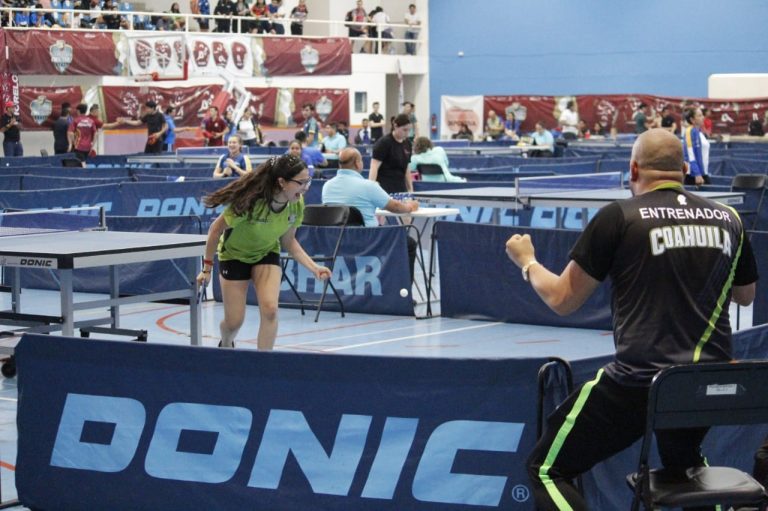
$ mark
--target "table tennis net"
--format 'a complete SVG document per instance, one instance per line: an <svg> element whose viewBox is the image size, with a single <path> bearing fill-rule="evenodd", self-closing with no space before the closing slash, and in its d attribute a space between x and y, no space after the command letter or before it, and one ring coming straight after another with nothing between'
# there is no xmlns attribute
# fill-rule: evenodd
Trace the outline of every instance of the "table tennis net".
<svg viewBox="0 0 768 511"><path fill-rule="evenodd" d="M105 227L101 208L72 208L68 209L46 210L29 210L25 211L3 210L0 214L0 237L18 236L89 230L103 230Z"/></svg>
<svg viewBox="0 0 768 511"><path fill-rule="evenodd" d="M603 173L524 177L515 179L517 191L519 195L525 195L531 193L538 193L557 192L579 190L593 190L616 189L624 188L624 184L623 177L621 172L607 172Z"/></svg>

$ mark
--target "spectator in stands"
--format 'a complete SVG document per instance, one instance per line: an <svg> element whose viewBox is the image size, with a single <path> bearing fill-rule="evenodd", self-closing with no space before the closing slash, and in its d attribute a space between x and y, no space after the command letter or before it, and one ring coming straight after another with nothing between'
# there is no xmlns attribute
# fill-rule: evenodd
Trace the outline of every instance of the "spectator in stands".
<svg viewBox="0 0 768 511"><path fill-rule="evenodd" d="M503 134L499 139L506 141L519 141L519 123L516 119L514 111L510 109L506 111L506 118L503 125Z"/></svg>
<svg viewBox="0 0 768 511"><path fill-rule="evenodd" d="M271 0L271 2L268 6L270 25L270 33L281 35L286 33L284 24L285 16L285 11L282 0Z"/></svg>
<svg viewBox="0 0 768 511"><path fill-rule="evenodd" d="M370 16L370 21L376 25L369 28L373 31L369 34L372 39L376 39L380 36L382 40L381 49L381 54L393 54L391 44L387 39L394 39L393 30L390 24L391 21L389 16L385 12L381 6L377 6L372 12ZM376 51L378 51L378 47L376 47Z"/></svg>
<svg viewBox="0 0 768 511"><path fill-rule="evenodd" d="M54 154L63 154L68 152L70 145L68 135L69 127L72 123L71 108L71 104L67 102L62 103L59 117L55 120L52 128L54 140Z"/></svg>
<svg viewBox="0 0 768 511"><path fill-rule="evenodd" d="M408 7L409 11L405 14L404 18L405 24L409 26L405 31L405 39L412 40L418 40L421 26L421 20L420 15L416 12L416 8L415 4L410 4ZM416 55L417 46L416 43L410 43L405 43L406 51L407 55Z"/></svg>
<svg viewBox="0 0 768 511"><path fill-rule="evenodd" d="M224 135L228 132L229 128L225 120L220 117L218 109L215 105L209 108L209 115L203 122L203 136L206 141L206 146L224 146Z"/></svg>
<svg viewBox="0 0 768 511"><path fill-rule="evenodd" d="M571 100L567 102L566 107L561 113L558 120L561 130L563 138L567 140L574 140L578 138L578 125L579 117L575 110L575 102Z"/></svg>
<svg viewBox="0 0 768 511"><path fill-rule="evenodd" d="M410 129L410 120L407 114L401 113L394 118L392 132L377 140L373 148L370 166L369 179L378 182L387 193L394 193L413 192L413 186L411 174L408 170L408 166L412 150L410 141L407 136Z"/></svg>
<svg viewBox="0 0 768 511"><path fill-rule="evenodd" d="M306 145L312 147L319 147L319 124L315 116L315 106L311 103L305 103L302 108L302 112L304 119L303 130L306 135Z"/></svg>
<svg viewBox="0 0 768 511"><path fill-rule="evenodd" d="M371 132L371 143L375 143L376 141L384 136L383 129L385 125L384 116L379 112L380 104L379 102L373 102L372 105L373 112L369 116Z"/></svg>
<svg viewBox="0 0 768 511"><path fill-rule="evenodd" d="M443 174L439 175L424 174L420 176L423 182L466 182L465 178L452 175L449 169L449 161L445 150L441 147L433 145L429 138L425 137L417 137L414 142L413 146L413 150L408 167L410 171L418 171L418 165L423 164L431 164L438 165L442 168Z"/></svg>
<svg viewBox="0 0 768 511"><path fill-rule="evenodd" d="M144 123L147 127L147 143L146 141L144 152L148 154L157 154L163 152L164 140L168 127L165 121L164 115L158 109L158 104L154 101L150 100L145 103L143 113L139 120L124 119L124 123L134 126L138 126Z"/></svg>
<svg viewBox="0 0 768 511"><path fill-rule="evenodd" d="M264 0L255 0L255 1L250 8L251 15L255 17L256 21L251 25L251 32L260 33L269 33L271 29L271 25L269 19L269 9Z"/></svg>
<svg viewBox="0 0 768 511"><path fill-rule="evenodd" d="M234 13L234 4L227 0L219 0L213 12L214 15L219 17L215 18L216 27L215 32L222 33L229 33L231 30L231 17Z"/></svg>
<svg viewBox="0 0 768 511"><path fill-rule="evenodd" d="M306 4L306 0L299 0L298 5L293 8L290 14L291 22L290 27L292 35L303 35L303 25L304 21L308 16L308 10Z"/></svg>
<svg viewBox="0 0 768 511"><path fill-rule="evenodd" d="M634 116L635 126L635 134L641 134L643 133L652 127L653 121L649 106L645 103L641 103L638 107L636 112Z"/></svg>
<svg viewBox="0 0 768 511"><path fill-rule="evenodd" d="M202 18L196 18L200 31L205 32L209 30L210 25L208 16L210 15L210 7L209 0L190 0L190 6L192 14L200 14L206 16Z"/></svg>
<svg viewBox="0 0 768 511"><path fill-rule="evenodd" d="M586 123L583 119L580 119L577 126L578 130L578 139L590 139L591 133Z"/></svg>
<svg viewBox="0 0 768 511"><path fill-rule="evenodd" d="M368 145L372 143L371 129L369 125L369 118L362 118L362 125L355 136L354 141L355 145Z"/></svg>
<svg viewBox="0 0 768 511"><path fill-rule="evenodd" d="M93 148L93 144L98 129L93 117L87 115L88 111L88 106L83 103L77 105L78 114L73 120L69 127L68 132L69 147L67 152L74 152L77 159L84 163L91 154Z"/></svg>
<svg viewBox="0 0 768 511"><path fill-rule="evenodd" d="M342 120L337 122L337 130L340 135L343 136L345 141L346 141L347 145L349 145L349 130L347 122Z"/></svg>
<svg viewBox="0 0 768 511"><path fill-rule="evenodd" d="M250 108L246 108L238 124L238 136L241 140L243 145L250 147L255 147L263 145L264 141L262 132L258 123L253 120L253 113Z"/></svg>
<svg viewBox="0 0 768 511"><path fill-rule="evenodd" d="M703 118L701 127L701 131L706 137L711 138L713 131L713 122L711 118L711 110L706 107L702 107L701 110Z"/></svg>
<svg viewBox="0 0 768 511"><path fill-rule="evenodd" d="M298 154L304 162L307 166L311 177L320 176L318 169L320 167L325 167L328 165L327 161L321 152L317 147L308 146L306 135L303 131L298 131L295 135L295 140L289 147L289 152L295 155L297 154L295 143L298 142Z"/></svg>
<svg viewBox="0 0 768 511"><path fill-rule="evenodd" d="M253 282L259 306L260 322L257 340L259 350L271 350L274 345L278 324L277 317L281 278L280 249L285 250L300 264L308 269L317 279L324 280L332 277L329 269L318 265L306 254L295 237L296 228L301 224L304 212L303 194L307 191L311 183L306 167L301 160L289 154L270 158L250 173L205 197L203 202L208 207L226 206L223 213L211 223L204 252L203 269L196 279L199 285L206 286L211 278L214 253L218 243L218 252L221 290L224 307L224 318L220 324L221 340L219 346L229 348L234 347L234 339L244 320L246 300L249 282ZM226 240L221 237L227 231Z"/></svg>
<svg viewBox="0 0 768 511"><path fill-rule="evenodd" d="M710 142L701 130L703 122L702 110L699 108L690 108L684 112L684 118L687 124L686 128L683 135L683 149L685 161L688 165L688 169L685 177L685 184L699 186L703 184L710 184L710 178L708 172Z"/></svg>
<svg viewBox="0 0 768 511"><path fill-rule="evenodd" d="M171 6L169 10L169 14L171 14L169 28L176 31L181 31L185 30L186 26L185 17L181 15L180 7L178 3L174 2Z"/></svg>
<svg viewBox="0 0 768 511"><path fill-rule="evenodd" d="M458 131L452 135L452 139L474 141L474 134L471 130L466 122L461 122L460 126Z"/></svg>
<svg viewBox="0 0 768 511"><path fill-rule="evenodd" d="M609 135L609 131L607 127L604 123L600 121L596 121L593 126L591 132L593 136L598 136L605 137Z"/></svg>
<svg viewBox="0 0 768 511"><path fill-rule="evenodd" d="M331 123L326 126L326 136L323 141L322 148L323 146L323 153L338 155L340 151L348 145L346 139L338 131L338 125L335 123Z"/></svg>
<svg viewBox="0 0 768 511"><path fill-rule="evenodd" d="M225 145L227 144L229 137L236 134L238 130L238 125L234 121L234 110L228 109L224 112L223 118L227 125L227 130L224 136L223 141Z"/></svg>
<svg viewBox="0 0 768 511"><path fill-rule="evenodd" d="M504 127L499 117L494 110L489 110L488 115L486 122L486 127L485 138L489 140L498 140L504 133Z"/></svg>
<svg viewBox="0 0 768 511"><path fill-rule="evenodd" d="M23 147L20 138L20 119L15 113L15 104L11 101L5 102L5 112L2 117L0 131L4 133L3 148L4 156L11 157L23 156Z"/></svg>
<svg viewBox="0 0 768 511"><path fill-rule="evenodd" d="M113 0L105 0L100 13L96 20L96 25L101 28L105 28L111 30L120 30L122 19L118 13L118 7ZM107 14L111 12L115 14Z"/></svg>
<svg viewBox="0 0 768 511"><path fill-rule="evenodd" d="M535 157L549 157L553 155L554 142L554 138L551 132L544 127L543 123L539 121L535 125L535 130L531 135L534 145L548 147L548 149L540 150L531 152L531 155Z"/></svg>
<svg viewBox="0 0 768 511"><path fill-rule="evenodd" d="M252 171L252 165L249 156L242 152L242 143L238 135L231 135L227 143L228 152L222 155L219 159L213 173L213 178L238 177Z"/></svg>
<svg viewBox="0 0 768 511"><path fill-rule="evenodd" d="M232 3L231 11L234 16L249 18L251 16L248 4L246 0L237 0ZM250 32L251 22L247 19L233 19L233 23L232 32L245 33Z"/></svg>
<svg viewBox="0 0 768 511"><path fill-rule="evenodd" d="M347 12L345 17L346 25L348 28L348 37L353 38L360 38L367 37L368 31L366 25L360 24L368 21L368 16L363 4L363 0L357 0L355 8ZM366 41L361 47L360 53L370 52L370 43ZM352 43L354 46L354 41Z"/></svg>
<svg viewBox="0 0 768 511"><path fill-rule="evenodd" d="M354 148L346 148L339 154L339 169L335 177L329 180L324 186L322 192L322 204L338 204L351 206L356 208L360 211L366 227L377 227L379 223L375 215L376 208L380 208L395 213L410 213L417 210L419 206L418 202L413 200L402 201L391 198L387 192L378 183L365 179L361 174L363 167L363 160L359 151ZM408 235L407 243L411 281L413 281L415 259L418 245L416 241Z"/></svg>

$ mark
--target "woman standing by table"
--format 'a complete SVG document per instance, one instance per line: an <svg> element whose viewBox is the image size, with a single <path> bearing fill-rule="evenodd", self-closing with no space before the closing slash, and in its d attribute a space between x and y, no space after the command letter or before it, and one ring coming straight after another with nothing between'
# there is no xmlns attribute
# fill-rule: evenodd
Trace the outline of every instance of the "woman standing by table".
<svg viewBox="0 0 768 511"><path fill-rule="evenodd" d="M408 115L400 114L394 118L391 133L387 134L376 142L373 149L369 175L370 180L377 181L386 192L391 193L413 192L413 186L411 174L408 168L412 151L410 142L407 137L411 126Z"/></svg>
<svg viewBox="0 0 768 511"><path fill-rule="evenodd" d="M204 198L205 205L211 208L226 205L224 211L210 226L205 248L203 269L196 279L200 285L207 285L211 278L214 250L218 253L220 282L224 309L224 318L220 324L221 339L219 347L234 348L234 339L244 321L246 301L249 283L253 282L259 306L260 321L257 340L258 350L271 350L274 346L278 324L277 312L281 278L280 255L281 247L318 279L324 280L331 277L330 269L318 265L308 256L295 237L296 228L302 223L304 208L303 195L312 183L306 165L297 157L287 154L271 158L249 173Z"/></svg>

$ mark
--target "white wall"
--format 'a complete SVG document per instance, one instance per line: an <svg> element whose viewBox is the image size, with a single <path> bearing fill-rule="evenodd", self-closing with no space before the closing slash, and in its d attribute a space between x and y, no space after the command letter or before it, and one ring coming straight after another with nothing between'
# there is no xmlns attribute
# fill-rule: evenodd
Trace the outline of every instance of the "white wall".
<svg viewBox="0 0 768 511"><path fill-rule="evenodd" d="M761 98L768 97L768 74L758 73L744 73L742 74L714 74L709 76L708 83L708 97L712 99L738 99Z"/></svg>

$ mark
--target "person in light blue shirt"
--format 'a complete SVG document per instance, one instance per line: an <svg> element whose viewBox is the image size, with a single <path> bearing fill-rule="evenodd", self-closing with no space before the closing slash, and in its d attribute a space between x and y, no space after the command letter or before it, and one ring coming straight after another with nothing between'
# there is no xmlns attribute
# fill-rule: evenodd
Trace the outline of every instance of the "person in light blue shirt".
<svg viewBox="0 0 768 511"><path fill-rule="evenodd" d="M332 123L327 126L327 134L323 141L323 153L338 155L341 150L347 147L347 141L345 137L338 132L338 127L336 123Z"/></svg>
<svg viewBox="0 0 768 511"><path fill-rule="evenodd" d="M545 146L549 148L540 151L532 152L532 155L537 156L553 156L554 138L551 132L545 128L541 122L537 122L535 126L535 131L530 135L536 146Z"/></svg>
<svg viewBox="0 0 768 511"><path fill-rule="evenodd" d="M409 213L417 210L419 206L417 201L411 200L402 201L391 198L378 182L366 179L361 173L363 169L363 160L359 151L351 146L342 150L339 155L339 169L334 177L326 182L322 191L322 204L328 204L345 205L355 207L360 211L366 227L375 227L379 225L375 212L377 208L383 209L395 213ZM413 281L413 272L416 254L417 242L409 236L407 242L411 279Z"/></svg>
<svg viewBox="0 0 768 511"><path fill-rule="evenodd" d="M434 147L429 138L425 137L417 137L414 142L413 150L408 167L410 171L416 171L419 164L435 164L440 166L443 171L443 175L431 175L425 174L421 176L422 181L429 182L466 182L465 178L452 175L449 170L448 166L449 164L447 155L445 151L442 147Z"/></svg>

